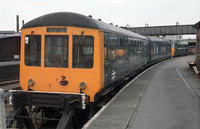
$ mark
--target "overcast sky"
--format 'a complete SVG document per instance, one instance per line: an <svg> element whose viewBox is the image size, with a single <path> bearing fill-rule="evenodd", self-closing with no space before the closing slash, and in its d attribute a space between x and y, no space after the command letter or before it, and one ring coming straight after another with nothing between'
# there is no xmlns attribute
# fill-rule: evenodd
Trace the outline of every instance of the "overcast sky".
<svg viewBox="0 0 200 129"><path fill-rule="evenodd" d="M16 30L16 15L19 15L20 23L20 29L21 27L21 21L24 19L25 23L33 19L42 15L54 12L73 12L80 13L87 16L92 15L96 19L101 18L103 22L112 23L115 25L124 26L128 24L132 27L141 27L146 25L144 24L148 22L149 26L175 25L178 21L180 25L197 23L200 19L200 0L0 0L0 31L5 30Z"/></svg>

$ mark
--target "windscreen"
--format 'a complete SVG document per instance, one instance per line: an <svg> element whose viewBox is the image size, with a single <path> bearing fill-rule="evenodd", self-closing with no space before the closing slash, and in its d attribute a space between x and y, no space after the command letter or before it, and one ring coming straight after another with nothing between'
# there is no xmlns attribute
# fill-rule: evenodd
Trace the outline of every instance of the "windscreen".
<svg viewBox="0 0 200 129"><path fill-rule="evenodd" d="M67 68L68 66L68 41L69 39L67 35L46 35L45 38L45 67L62 67Z"/></svg>
<svg viewBox="0 0 200 129"><path fill-rule="evenodd" d="M41 66L41 36L39 35L26 35L25 38L25 65L30 66Z"/></svg>
<svg viewBox="0 0 200 129"><path fill-rule="evenodd" d="M94 40L93 36L74 35L73 38L73 62L72 67L75 68L92 68L93 66L94 50Z"/></svg>

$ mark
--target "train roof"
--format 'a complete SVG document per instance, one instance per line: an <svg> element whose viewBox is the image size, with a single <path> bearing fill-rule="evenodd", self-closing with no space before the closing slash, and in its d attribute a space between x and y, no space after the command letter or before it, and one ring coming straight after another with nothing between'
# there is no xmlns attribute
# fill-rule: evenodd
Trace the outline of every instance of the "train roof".
<svg viewBox="0 0 200 129"><path fill-rule="evenodd" d="M148 36L147 36L151 41L158 42L162 42L171 43L169 40L165 39L159 38Z"/></svg>
<svg viewBox="0 0 200 129"><path fill-rule="evenodd" d="M179 45L187 45L190 44L186 41L180 40L169 40L173 43L175 43Z"/></svg>
<svg viewBox="0 0 200 129"><path fill-rule="evenodd" d="M176 40L175 43L178 43L180 45L188 45L188 42L186 41L180 40Z"/></svg>
<svg viewBox="0 0 200 129"><path fill-rule="evenodd" d="M65 26L80 27L87 28L98 29L102 31L116 33L128 36L137 38L149 40L146 37L136 33L120 28L106 23L98 20L96 20L90 17L85 16L80 14L69 12L59 12L57 13L53 13L44 15L34 19L25 24L22 28L22 29L35 27L50 26Z"/></svg>

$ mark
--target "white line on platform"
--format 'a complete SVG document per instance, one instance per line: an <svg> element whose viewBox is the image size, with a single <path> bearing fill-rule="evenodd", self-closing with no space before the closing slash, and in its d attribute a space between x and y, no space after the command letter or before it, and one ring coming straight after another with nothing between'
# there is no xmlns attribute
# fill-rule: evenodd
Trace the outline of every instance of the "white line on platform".
<svg viewBox="0 0 200 129"><path fill-rule="evenodd" d="M184 83L187 88L192 94L193 97L197 100L199 100L199 98L195 92L190 86L185 79L178 69L177 67L176 70Z"/></svg>

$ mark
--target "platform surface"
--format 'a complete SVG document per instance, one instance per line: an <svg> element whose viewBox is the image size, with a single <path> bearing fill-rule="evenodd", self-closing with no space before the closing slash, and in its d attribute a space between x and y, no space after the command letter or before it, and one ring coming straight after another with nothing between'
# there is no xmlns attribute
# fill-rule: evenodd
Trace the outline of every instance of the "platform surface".
<svg viewBox="0 0 200 129"><path fill-rule="evenodd" d="M94 116L89 122L84 125L83 129L200 129L200 79L199 75L195 75L193 70L189 68L189 66L187 62L195 60L195 56L187 56L183 57L179 57L175 58L162 62L157 65L152 67L137 77L120 91L115 97Z"/></svg>
<svg viewBox="0 0 200 129"><path fill-rule="evenodd" d="M0 67L4 66L13 65L19 65L20 63L20 61L7 61L3 62L0 62Z"/></svg>
<svg viewBox="0 0 200 129"><path fill-rule="evenodd" d="M8 61L4 62L0 62L0 82L5 81L6 81L19 78L19 77L20 61Z"/></svg>

